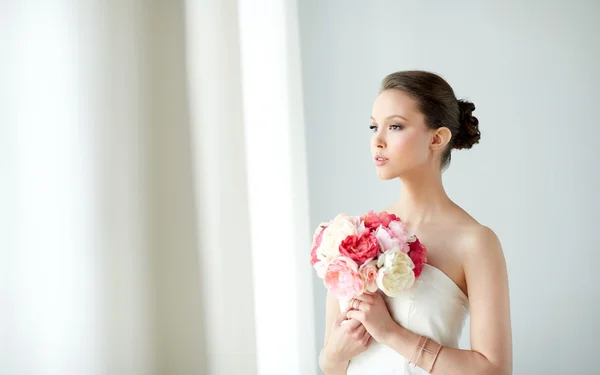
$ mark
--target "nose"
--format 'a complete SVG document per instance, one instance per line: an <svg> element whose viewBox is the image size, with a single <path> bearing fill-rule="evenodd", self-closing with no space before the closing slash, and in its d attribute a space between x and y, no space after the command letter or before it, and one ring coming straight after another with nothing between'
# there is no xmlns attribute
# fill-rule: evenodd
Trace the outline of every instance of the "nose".
<svg viewBox="0 0 600 375"><path fill-rule="evenodd" d="M386 143L383 135L382 132L377 132L374 137L374 141L376 146L378 149L382 149L386 148Z"/></svg>

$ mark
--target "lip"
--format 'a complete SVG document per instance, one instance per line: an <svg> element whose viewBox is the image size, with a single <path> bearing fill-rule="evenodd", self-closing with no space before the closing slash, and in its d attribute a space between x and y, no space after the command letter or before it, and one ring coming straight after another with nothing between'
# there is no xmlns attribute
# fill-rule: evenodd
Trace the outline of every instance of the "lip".
<svg viewBox="0 0 600 375"><path fill-rule="evenodd" d="M375 163L377 166L381 166L387 163L389 159L386 158L379 155L376 155L374 159Z"/></svg>

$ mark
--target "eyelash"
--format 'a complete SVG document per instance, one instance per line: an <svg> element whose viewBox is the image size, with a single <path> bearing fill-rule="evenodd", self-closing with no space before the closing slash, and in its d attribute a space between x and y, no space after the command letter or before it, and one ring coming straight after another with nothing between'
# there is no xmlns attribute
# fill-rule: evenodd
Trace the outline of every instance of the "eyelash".
<svg viewBox="0 0 600 375"><path fill-rule="evenodd" d="M391 127L389 128L397 128L391 130L402 130L403 128L403 126L398 124L393 124L389 126ZM377 127L376 125L372 125L368 127L373 131L374 131L378 128Z"/></svg>

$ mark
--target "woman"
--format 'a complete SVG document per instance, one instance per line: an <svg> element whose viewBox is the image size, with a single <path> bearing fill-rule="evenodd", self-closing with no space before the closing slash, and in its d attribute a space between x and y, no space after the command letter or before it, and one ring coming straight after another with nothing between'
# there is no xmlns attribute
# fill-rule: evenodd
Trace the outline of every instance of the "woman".
<svg viewBox="0 0 600 375"><path fill-rule="evenodd" d="M432 73L420 71L404 71L391 74L383 80L381 91L374 103L370 127L373 132L371 147L378 176L384 180L401 178L402 188L399 201L386 209L388 213L397 215L428 249L428 260L416 285L399 297L389 298L381 293L366 293L350 301L349 308L340 314L340 304L333 295L327 297L325 342L320 357L320 365L325 374L378 374L491 375L512 373L512 340L507 272L501 244L491 229L479 223L447 196L442 183L442 171L449 165L452 149L467 149L479 142L478 119L471 114L475 107L472 103L457 99L452 89L444 79ZM458 342L466 317L470 312L471 350L458 350Z"/></svg>

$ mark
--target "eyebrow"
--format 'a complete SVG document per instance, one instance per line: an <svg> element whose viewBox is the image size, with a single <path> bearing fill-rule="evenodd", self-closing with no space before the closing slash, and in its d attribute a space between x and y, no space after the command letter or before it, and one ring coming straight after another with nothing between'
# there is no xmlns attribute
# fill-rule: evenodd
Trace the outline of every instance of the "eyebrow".
<svg viewBox="0 0 600 375"><path fill-rule="evenodd" d="M391 119L394 118L400 118L406 121L409 121L406 118L400 115L394 114L395 115L391 115L385 118L385 120ZM371 119L374 121L377 121L372 117L371 115Z"/></svg>

